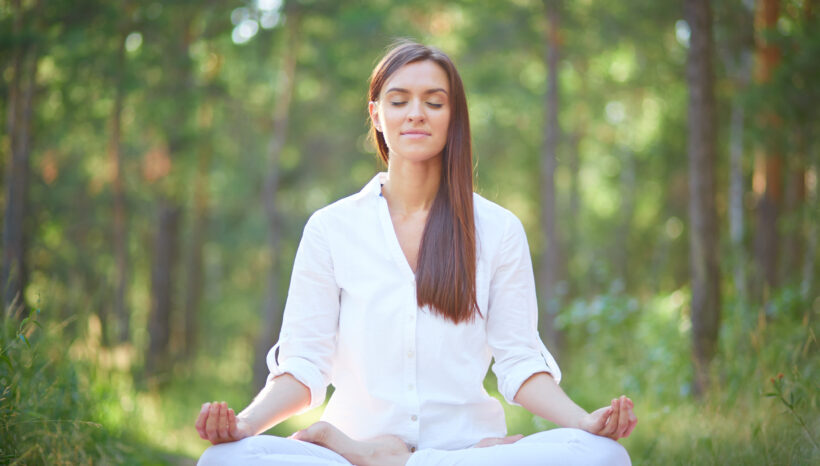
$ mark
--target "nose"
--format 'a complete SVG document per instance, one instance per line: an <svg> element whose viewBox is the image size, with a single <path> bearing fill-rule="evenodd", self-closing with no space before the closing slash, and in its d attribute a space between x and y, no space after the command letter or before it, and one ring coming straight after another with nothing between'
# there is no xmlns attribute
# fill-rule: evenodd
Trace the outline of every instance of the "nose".
<svg viewBox="0 0 820 466"><path fill-rule="evenodd" d="M414 122L417 121L424 121L425 116L424 114L422 102L418 99L414 99L410 106L409 111L407 116L409 120Z"/></svg>

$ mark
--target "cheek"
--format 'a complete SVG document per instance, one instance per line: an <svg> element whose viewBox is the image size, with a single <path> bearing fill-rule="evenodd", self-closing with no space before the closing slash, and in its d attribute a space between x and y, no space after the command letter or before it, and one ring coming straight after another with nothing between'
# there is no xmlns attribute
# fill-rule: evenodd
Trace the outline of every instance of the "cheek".
<svg viewBox="0 0 820 466"><path fill-rule="evenodd" d="M442 114L437 116L436 120L436 125L439 129L439 133L445 134L446 139L446 134L449 130L450 116L449 112L442 112Z"/></svg>

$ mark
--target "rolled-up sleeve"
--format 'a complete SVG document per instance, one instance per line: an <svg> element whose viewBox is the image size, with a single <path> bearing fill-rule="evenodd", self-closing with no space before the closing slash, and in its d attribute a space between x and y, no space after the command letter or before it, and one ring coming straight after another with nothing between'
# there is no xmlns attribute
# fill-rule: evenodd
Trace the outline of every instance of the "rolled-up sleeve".
<svg viewBox="0 0 820 466"><path fill-rule="evenodd" d="M538 334L537 327L538 310L533 269L525 231L519 219L510 213L502 243L494 259L494 264L490 284L487 328L488 342L495 360L492 369L497 378L499 391L510 404L519 405L513 401L522 384L532 375L539 372L547 372L559 383L561 379L561 372L555 360L543 344Z"/></svg>
<svg viewBox="0 0 820 466"><path fill-rule="evenodd" d="M340 291L334 276L332 259L320 217L321 210L312 215L307 222L296 254L278 343L268 352L266 360L270 373L268 380L287 372L310 389L311 398L309 409L319 406L324 402L329 382L338 326Z"/></svg>

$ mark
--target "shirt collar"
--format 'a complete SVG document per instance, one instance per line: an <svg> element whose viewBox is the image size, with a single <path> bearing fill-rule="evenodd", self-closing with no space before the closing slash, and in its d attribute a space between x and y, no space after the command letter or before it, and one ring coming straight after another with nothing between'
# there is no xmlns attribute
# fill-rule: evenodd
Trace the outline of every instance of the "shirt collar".
<svg viewBox="0 0 820 466"><path fill-rule="evenodd" d="M381 186L387 179L387 172L380 172L375 175L362 189L359 193L359 196L363 198L370 197L378 197L382 194L381 190Z"/></svg>

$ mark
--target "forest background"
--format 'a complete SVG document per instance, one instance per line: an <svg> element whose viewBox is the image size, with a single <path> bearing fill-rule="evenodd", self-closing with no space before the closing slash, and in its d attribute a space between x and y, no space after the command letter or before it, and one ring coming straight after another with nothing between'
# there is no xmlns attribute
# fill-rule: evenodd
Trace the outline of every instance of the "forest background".
<svg viewBox="0 0 820 466"><path fill-rule="evenodd" d="M636 464L819 464L818 405L818 169L820 165L820 23L812 0L450 1L203 0L199 1L0 0L0 105L6 126L0 137L3 312L0 345L0 464L190 464L206 447L192 426L202 402L224 399L237 409L246 406L265 378L264 353L276 340L294 254L306 219L314 210L360 189L381 168L367 136L366 89L370 71L393 39L406 36L444 49L458 65L467 90L476 160L477 192L515 212L527 228L538 283L541 334L565 370L564 389L588 410L623 392L635 400L639 424L624 443ZM506 405L510 432L529 434L551 425ZM318 409L278 425L272 432L285 436L319 417ZM486 390L499 396L490 373Z"/></svg>

